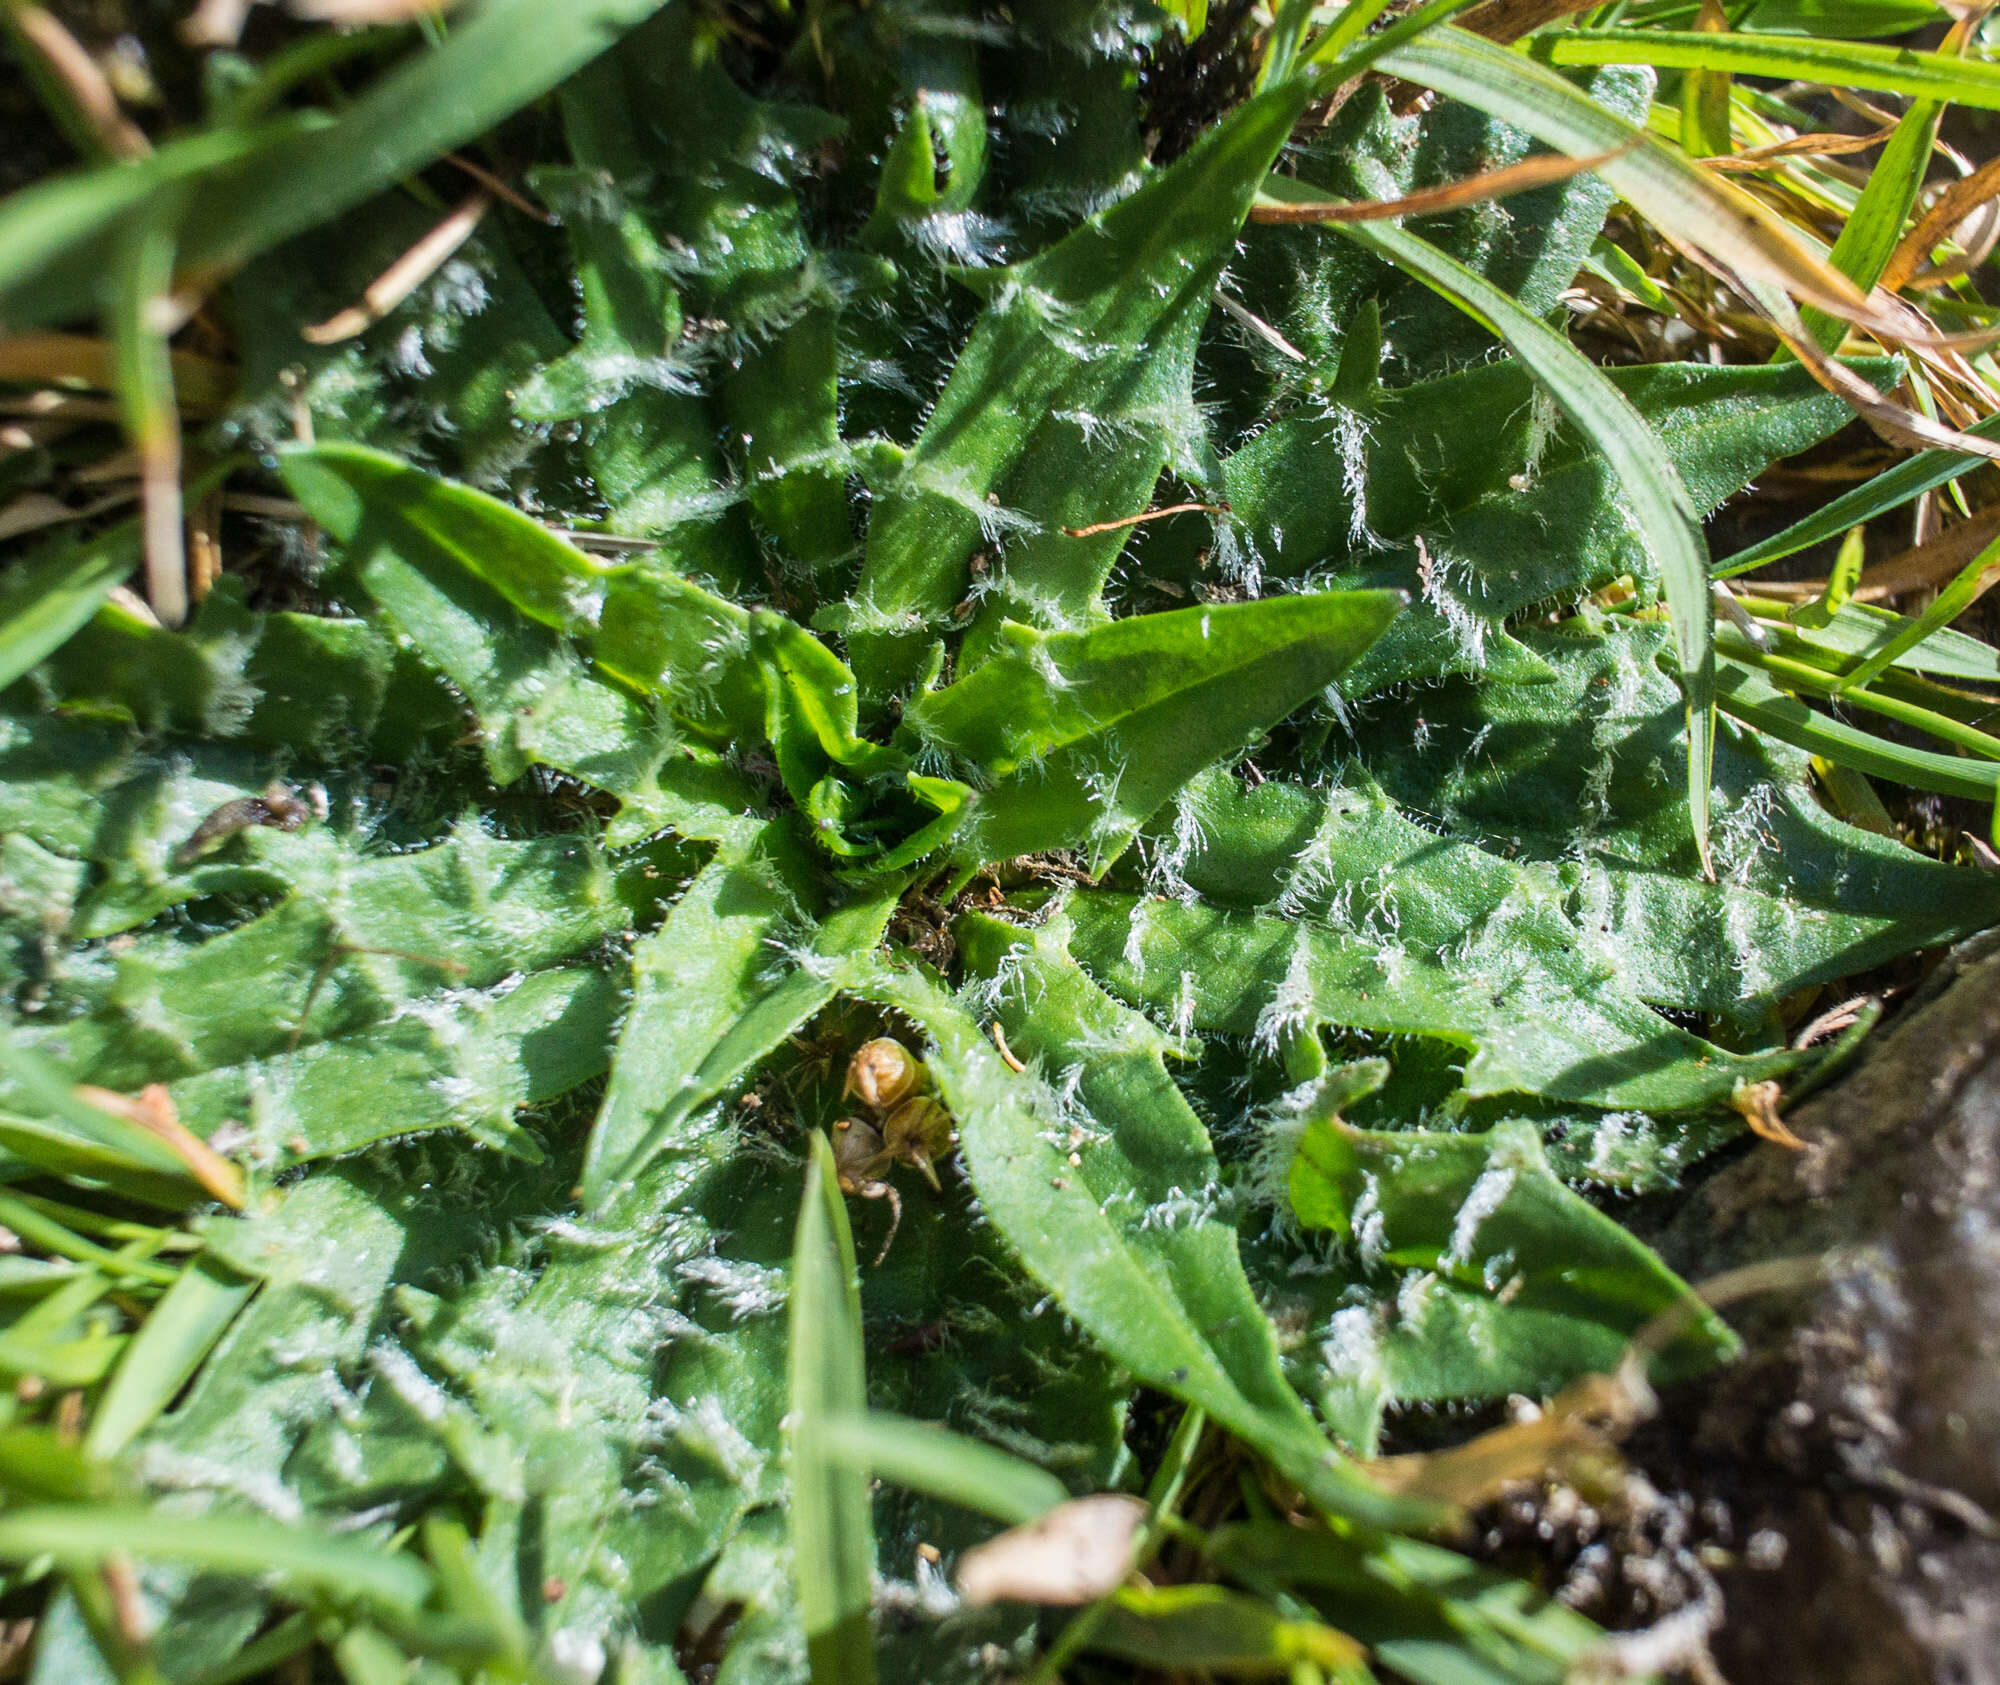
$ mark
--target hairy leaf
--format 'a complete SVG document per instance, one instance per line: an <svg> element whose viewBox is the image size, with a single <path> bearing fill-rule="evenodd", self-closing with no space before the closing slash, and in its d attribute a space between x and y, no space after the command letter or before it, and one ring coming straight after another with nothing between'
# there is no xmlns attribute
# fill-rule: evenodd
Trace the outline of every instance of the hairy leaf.
<svg viewBox="0 0 2000 1685"><path fill-rule="evenodd" d="M996 1005L1048 1067L1079 1072L1067 1119L1059 1095L1036 1077L1007 1070L964 1007L914 971L885 975L869 992L922 1024L938 1043L929 1059L960 1125L964 1155L983 1204L1024 1264L1107 1351L1147 1383L1194 1403L1242 1435L1329 1512L1387 1521L1403 1511L1333 1453L1280 1373L1269 1329L1233 1259L1234 1234L1204 1208L1220 1195L1203 1130L1164 1075L1164 1042L1065 963L1060 922L1028 942L1000 925L971 925L983 969L998 981Z"/></svg>
<svg viewBox="0 0 2000 1685"><path fill-rule="evenodd" d="M1250 746L1254 739L1339 676L1394 618L1402 601L1389 592L1346 592L1142 616L1086 632L1049 634L1009 623L1001 654L957 683L913 702L904 716L925 748L947 753L985 786L953 846L967 858L991 860L1087 841L1094 868L1122 853L1136 827L1197 772Z"/></svg>

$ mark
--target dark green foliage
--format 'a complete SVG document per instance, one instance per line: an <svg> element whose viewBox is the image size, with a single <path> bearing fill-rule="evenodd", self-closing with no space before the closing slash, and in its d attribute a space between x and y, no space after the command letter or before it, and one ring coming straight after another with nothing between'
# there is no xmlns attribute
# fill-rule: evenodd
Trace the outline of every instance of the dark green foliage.
<svg viewBox="0 0 2000 1685"><path fill-rule="evenodd" d="M1192 113L1153 109L1139 70L1175 25L1152 7L913 0L793 9L488 1L424 51L371 37L343 108L167 138L149 160L44 183L0 207L0 308L10 326L84 315L131 206L155 195L187 265L223 259L245 390L206 442L304 517L171 631L116 592L142 558L136 523L33 549L0 578L0 1221L31 1247L1 1278L0 1374L83 1391L90 1426L60 1453L28 1395L0 1427L0 1561L44 1610L33 1680L201 1680L313 1649L348 1681L969 1680L1031 1665L1055 1618L952 1603L934 1566L1060 1498L1155 1485L1169 1508L1208 1424L1269 1477L1206 1549L1228 1586L1127 1589L1064 1638L1125 1661L1367 1676L1554 1685L1601 1636L1581 1616L1420 1536L1449 1516L1384 1490L1365 1465L1399 1409L1549 1391L1614 1364L1655 1314L1687 1319L1653 1359L1663 1379L1727 1357L1732 1337L1589 1190L1665 1191L1741 1127L1738 1087L1815 1064L1785 1043L1800 993L2000 920L2000 889L1826 814L1799 752L1732 725L1716 741L1708 831L1688 792L1685 617L1702 516L1848 414L1795 367L1622 367L1577 387L1335 231L1247 225L1276 168L1316 190L1385 197L1518 159L1530 142L1458 103L1403 117L1369 84L1300 141L1310 78ZM1546 318L1600 230L1610 189L1584 177L1418 226L1442 256ZM400 307L344 347L299 340L436 221L446 176L410 173L484 133L556 220L502 208ZM893 1121L842 1085L856 1047L900 1038L957 1137L935 1160L841 1151ZM244 1185L240 1211L196 1204L215 1166L119 1103L149 1086ZM161 1627L135 1662L98 1565L128 1549ZM1965 683L1994 676L1984 646L1938 637L1904 664ZM1883 629L1853 609L1786 645L1844 659ZM1581 86L1638 117L1646 81L1606 70ZM1278 1529L1269 1497L1332 1524Z"/></svg>

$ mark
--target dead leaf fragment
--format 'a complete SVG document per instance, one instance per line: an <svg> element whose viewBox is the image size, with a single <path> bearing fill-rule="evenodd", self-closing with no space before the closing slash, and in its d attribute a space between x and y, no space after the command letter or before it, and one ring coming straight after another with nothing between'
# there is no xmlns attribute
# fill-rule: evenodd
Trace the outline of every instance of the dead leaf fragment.
<svg viewBox="0 0 2000 1685"><path fill-rule="evenodd" d="M1116 1590L1130 1572L1137 1537L1148 1509L1138 1498L1116 1494L1100 1494L1059 1504L1033 1523L1014 1528L963 1554L957 1573L958 1589L967 1603L977 1606L1008 1600L1067 1606L1083 1605Z"/></svg>
<svg viewBox="0 0 2000 1685"><path fill-rule="evenodd" d="M86 1084L77 1085L76 1097L104 1112L128 1121L160 1140L184 1163L195 1181L214 1198L238 1211L245 1207L245 1184L241 1167L224 1158L180 1121L170 1093L165 1084L153 1083L134 1097Z"/></svg>
<svg viewBox="0 0 2000 1685"><path fill-rule="evenodd" d="M1756 1136L1793 1151L1804 1151L1807 1143L1788 1128L1778 1113L1777 1104L1781 1091L1777 1081L1765 1081L1738 1084L1731 1097L1732 1105Z"/></svg>
<svg viewBox="0 0 2000 1685"><path fill-rule="evenodd" d="M1637 1366L1627 1365L1615 1373L1583 1375L1530 1417L1490 1431L1445 1451L1383 1458L1367 1464L1367 1473L1378 1485L1395 1494L1471 1511L1497 1499L1512 1487L1555 1480L1596 1489L1611 1489L1622 1468L1616 1443L1655 1409L1651 1392Z"/></svg>

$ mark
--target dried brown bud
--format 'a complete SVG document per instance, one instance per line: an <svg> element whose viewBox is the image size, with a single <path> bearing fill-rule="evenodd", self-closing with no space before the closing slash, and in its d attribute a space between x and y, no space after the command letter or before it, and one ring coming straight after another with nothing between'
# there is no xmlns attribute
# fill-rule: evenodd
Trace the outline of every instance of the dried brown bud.
<svg viewBox="0 0 2000 1685"><path fill-rule="evenodd" d="M843 1097L858 1096L866 1106L885 1114L918 1089L924 1075L924 1067L902 1044L891 1038L876 1038L864 1044L855 1054L850 1064Z"/></svg>

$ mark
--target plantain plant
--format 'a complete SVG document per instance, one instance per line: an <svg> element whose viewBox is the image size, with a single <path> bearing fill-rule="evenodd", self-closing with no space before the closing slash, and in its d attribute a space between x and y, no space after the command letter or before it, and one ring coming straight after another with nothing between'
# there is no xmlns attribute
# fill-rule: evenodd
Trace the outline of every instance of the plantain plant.
<svg viewBox="0 0 2000 1685"><path fill-rule="evenodd" d="M1990 801L1994 764L1870 737L1777 688L1879 693L1972 755L1991 648L1845 600L1714 632L1702 520L1772 463L1828 439L1853 413L1807 363L1593 365L1550 323L1615 200L1703 216L1719 257L1826 307L1860 295L1813 254L1743 236L1723 188L1644 135L1650 71L1556 72L1415 14L1128 4L487 5L404 57L401 33L307 34L267 60L213 55L205 122L135 161L45 181L0 204L0 315L18 336L100 313L112 348L189 396L210 362L166 345L146 279L201 278L236 356L231 397L188 443L186 496L250 486L258 565L226 573L179 627L121 586L159 561L157 508L26 549L0 577L0 1220L28 1249L1 1261L5 1590L36 1611L33 1682L312 1678L612 1682L1126 1677L1148 1665L1350 1680L1555 1682L1612 1654L1589 1620L1455 1549L1456 1497L1384 1474L1384 1425L1608 1374L1638 1349L1662 1382L1730 1358L1732 1333L1618 1218L1622 1195L1667 1193L1762 1113L1744 1097L1832 1069L1790 1036L1819 988L2000 921L2000 883L1830 813L1807 756ZM1198 1537L1192 1584L1110 1582L1085 1614L952 1594L958 1553L1079 1496L1145 1493L1140 1550ZM314 334L439 217L433 157L487 134L483 164L522 172L519 191L359 335ZM1538 138L1602 166L1389 226L1320 214L1521 164ZM1176 1506L1237 1466L1244 1495L1196 1524ZM1872 394L1904 374L1881 356L1843 365Z"/></svg>

